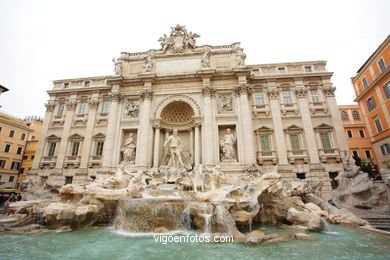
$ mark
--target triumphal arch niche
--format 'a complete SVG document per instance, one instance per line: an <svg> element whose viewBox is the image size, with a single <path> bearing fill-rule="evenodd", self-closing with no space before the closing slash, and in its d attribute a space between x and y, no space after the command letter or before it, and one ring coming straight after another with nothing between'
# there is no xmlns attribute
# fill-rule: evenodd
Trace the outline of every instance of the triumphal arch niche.
<svg viewBox="0 0 390 260"><path fill-rule="evenodd" d="M246 55L239 43L217 46L196 44L200 35L187 30L185 26L175 25L170 31L159 38L160 48L135 53L123 52L114 61L114 75L72 79L56 80L48 101L44 127L44 136L39 145L31 174L39 176L47 176L53 181L62 182L71 178L76 181L101 175L113 174L119 165L125 165L131 170L154 170L175 176L201 165L210 168L218 166L227 174L226 183L236 183L256 170L264 171L275 170L287 179L304 178L319 181L324 184L323 189L330 189L329 174L343 171L343 160L346 161L348 148L334 95L335 89L330 80L333 73L326 71L326 61L318 61L249 65L245 63Z"/></svg>

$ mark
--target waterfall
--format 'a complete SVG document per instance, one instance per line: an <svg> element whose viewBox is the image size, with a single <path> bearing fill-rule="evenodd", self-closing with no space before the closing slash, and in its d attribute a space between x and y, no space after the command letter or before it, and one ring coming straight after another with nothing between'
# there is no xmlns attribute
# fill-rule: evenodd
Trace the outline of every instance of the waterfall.
<svg viewBox="0 0 390 260"><path fill-rule="evenodd" d="M211 220L212 214L203 214L202 216L204 217L205 223L204 233L209 234L211 233Z"/></svg>
<svg viewBox="0 0 390 260"><path fill-rule="evenodd" d="M190 209L187 207L183 210L182 217L182 224L185 230L191 230L191 224L192 222L190 213Z"/></svg>
<svg viewBox="0 0 390 260"><path fill-rule="evenodd" d="M325 218L321 218L321 222L323 227L323 232L329 234L338 234L338 232L335 232L333 229L332 225L327 222Z"/></svg>
<svg viewBox="0 0 390 260"><path fill-rule="evenodd" d="M248 221L249 227L249 232L252 232L252 226L253 216L251 215Z"/></svg>

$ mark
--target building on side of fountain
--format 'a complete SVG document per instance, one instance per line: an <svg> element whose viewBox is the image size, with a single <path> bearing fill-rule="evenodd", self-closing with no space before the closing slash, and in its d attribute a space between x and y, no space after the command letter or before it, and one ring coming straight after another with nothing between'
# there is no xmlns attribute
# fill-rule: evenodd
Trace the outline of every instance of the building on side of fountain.
<svg viewBox="0 0 390 260"><path fill-rule="evenodd" d="M332 72L326 71L326 61L293 62L289 63L245 65L246 56L239 43L220 46L196 46L196 39L199 35L188 32L184 26L172 27L171 33L160 38L161 49L135 53L122 52L118 59L114 59L115 75L59 80L54 81L53 89L47 92L50 97L46 105L47 110L42 130L42 136L32 168L29 174L31 178L54 181L63 184L112 174L126 153L126 161L132 164L134 169L158 168L163 162L167 151L164 144L171 131L177 128L183 152L191 158L193 165L220 166L227 177L226 183L238 184L247 167L257 163L263 171L276 170L286 179L308 179L321 181L323 195L331 190L329 174L343 171L342 159L347 156L348 147L335 98L335 88L331 82ZM134 144L128 154L129 142Z"/></svg>

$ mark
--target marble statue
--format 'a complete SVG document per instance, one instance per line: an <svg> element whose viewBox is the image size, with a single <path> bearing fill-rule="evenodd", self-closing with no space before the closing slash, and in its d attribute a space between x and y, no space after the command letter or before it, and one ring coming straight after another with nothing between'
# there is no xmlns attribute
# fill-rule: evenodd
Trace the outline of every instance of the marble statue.
<svg viewBox="0 0 390 260"><path fill-rule="evenodd" d="M116 67L114 67L115 75L121 75L122 69L122 62L118 59L113 58L112 61L114 62L114 66Z"/></svg>
<svg viewBox="0 0 390 260"><path fill-rule="evenodd" d="M121 150L123 153L123 161L121 162L130 163L134 163L135 161L135 156L136 144L134 138L133 133L130 133L130 135L126 140Z"/></svg>
<svg viewBox="0 0 390 260"><path fill-rule="evenodd" d="M241 51L240 50L237 54L237 65L238 67L243 66L245 66L245 62L246 54Z"/></svg>
<svg viewBox="0 0 390 260"><path fill-rule="evenodd" d="M208 68L210 67L210 63L209 58L210 60L210 56L209 52L205 52L202 54L201 61L202 68Z"/></svg>
<svg viewBox="0 0 390 260"><path fill-rule="evenodd" d="M236 159L235 151L234 146L236 139L235 135L232 133L231 129L227 128L226 133L222 138L220 142L221 152L221 161L232 161Z"/></svg>
<svg viewBox="0 0 390 260"><path fill-rule="evenodd" d="M153 57L152 55L148 55L145 60L145 62L144 66L145 72L151 72L153 67L154 61Z"/></svg>
<svg viewBox="0 0 390 260"><path fill-rule="evenodd" d="M194 167L194 168L188 175L191 180L193 188L193 191L197 193L198 191L198 187L200 187L201 191L204 192L205 190L204 180L205 178L205 174L204 170L207 169L202 165L204 164L201 164Z"/></svg>
<svg viewBox="0 0 390 260"><path fill-rule="evenodd" d="M222 173L221 168L218 164L217 166L211 169L207 169L211 172L209 175L210 176L210 180L211 190L215 190L221 187L222 181L226 180L225 179L225 176L223 172Z"/></svg>
<svg viewBox="0 0 390 260"><path fill-rule="evenodd" d="M161 38L160 36L159 40L161 44L163 54L164 53L169 49L174 53L179 53L189 49L194 49L196 46L196 38L200 37L200 35L190 32L188 33L186 28L185 27L178 24L174 27L171 27L171 32L169 36L168 37L165 33Z"/></svg>
<svg viewBox="0 0 390 260"><path fill-rule="evenodd" d="M166 148L167 152L163 161L162 165L166 166L169 168L179 168L191 169L191 165L192 161L190 157L185 153L183 151L181 147L181 140L179 136L178 137L178 133L177 129L172 130L172 134L167 137L164 143L164 148ZM189 164L189 168L188 167Z"/></svg>

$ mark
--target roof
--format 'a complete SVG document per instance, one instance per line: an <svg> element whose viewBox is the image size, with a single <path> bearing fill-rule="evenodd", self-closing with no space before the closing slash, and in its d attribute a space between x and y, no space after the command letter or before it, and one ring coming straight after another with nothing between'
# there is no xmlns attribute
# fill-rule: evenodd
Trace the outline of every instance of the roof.
<svg viewBox="0 0 390 260"><path fill-rule="evenodd" d="M390 35L388 35L386 39L382 42L372 54L366 61L359 69L357 72L358 75L360 72L371 59L384 44L386 44L386 42L390 39Z"/></svg>

